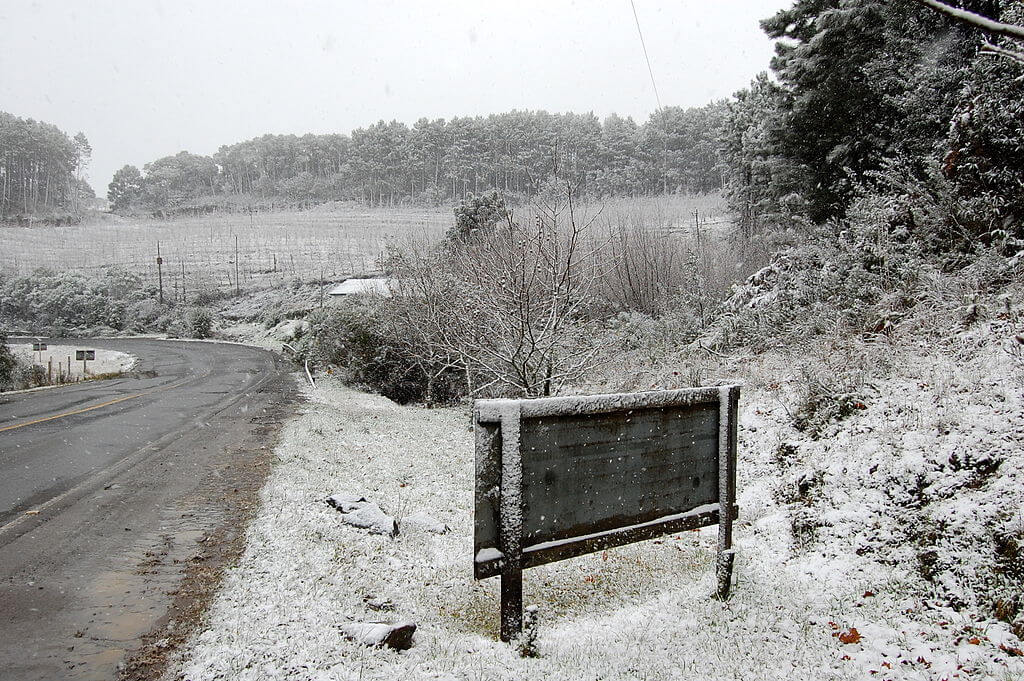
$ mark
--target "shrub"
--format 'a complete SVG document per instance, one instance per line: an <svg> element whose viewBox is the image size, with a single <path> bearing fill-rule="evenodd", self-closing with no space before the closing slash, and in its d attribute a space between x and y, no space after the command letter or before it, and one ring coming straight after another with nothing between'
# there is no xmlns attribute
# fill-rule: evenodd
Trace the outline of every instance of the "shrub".
<svg viewBox="0 0 1024 681"><path fill-rule="evenodd" d="M399 301L380 298L345 300L340 306L324 309L311 317L311 333L305 336L300 348L301 353L318 363L340 367L347 382L375 391L398 403L423 402L429 404L450 402L465 394L465 384L462 375L452 365L441 362L431 362L411 347L416 338L397 332L404 320Z"/></svg>
<svg viewBox="0 0 1024 681"><path fill-rule="evenodd" d="M17 360L7 344L7 339L6 334L0 332L0 390L9 390L13 384L14 375L17 365Z"/></svg>
<svg viewBox="0 0 1024 681"><path fill-rule="evenodd" d="M844 336L887 332L912 304L916 283L930 267L916 246L879 217L887 209L877 201L866 205L847 223L826 225L778 252L767 266L755 273L736 289L724 306L725 312L717 322L711 339L716 346L748 345L760 350L776 346L786 346L825 334Z"/></svg>
<svg viewBox="0 0 1024 681"><path fill-rule="evenodd" d="M209 309L201 307L195 307L190 309L186 316L186 323L189 335L193 338L202 339L208 338L212 335L213 315Z"/></svg>
<svg viewBox="0 0 1024 681"><path fill-rule="evenodd" d="M146 309L146 302L155 305L156 289L143 284L140 277L121 268L111 267L105 269L100 276L91 276L78 272L57 272L44 268L36 269L31 274L0 281L0 317L40 332L50 332L57 336L67 329L83 330L104 327L115 330L129 329L140 332L155 316L150 314L148 320L140 320L135 315L136 309Z"/></svg>
<svg viewBox="0 0 1024 681"><path fill-rule="evenodd" d="M231 293L225 292L218 289L203 289L196 292L191 299L192 304L199 307L205 307L224 299L231 297Z"/></svg>
<svg viewBox="0 0 1024 681"><path fill-rule="evenodd" d="M510 215L504 199L496 190L476 196L471 194L454 208L455 224L449 231L446 238L449 240L466 238L475 233L488 231L496 225L505 220Z"/></svg>

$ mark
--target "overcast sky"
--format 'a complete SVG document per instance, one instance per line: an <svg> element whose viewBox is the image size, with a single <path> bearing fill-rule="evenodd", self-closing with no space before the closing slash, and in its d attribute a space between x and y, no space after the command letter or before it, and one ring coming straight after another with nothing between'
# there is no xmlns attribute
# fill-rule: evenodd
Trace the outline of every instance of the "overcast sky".
<svg viewBox="0 0 1024 681"><path fill-rule="evenodd" d="M329 0L305 2L153 0L116 2L0 0L0 110L53 123L71 135L83 130L94 150L88 178L102 197L114 171L126 163L139 165L182 150L211 155L221 146L267 133L348 132L383 119L412 123L419 118L482 115L516 109L592 112L602 117L614 111L642 122L657 106L629 1L485 0L411 2ZM696 106L731 95L767 66L773 47L757 26L759 20L790 4L792 0L634 0L663 105Z"/></svg>

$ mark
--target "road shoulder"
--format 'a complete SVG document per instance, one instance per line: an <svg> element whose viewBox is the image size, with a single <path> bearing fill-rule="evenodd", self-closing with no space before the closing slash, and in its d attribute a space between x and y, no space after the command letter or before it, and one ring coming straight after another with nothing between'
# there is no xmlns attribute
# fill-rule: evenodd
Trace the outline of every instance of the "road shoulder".
<svg viewBox="0 0 1024 681"><path fill-rule="evenodd" d="M218 478L218 485L204 490L205 503L223 509L215 525L208 527L196 540L191 554L185 560L184 574L173 593L173 599L166 612L141 639L140 646L125 657L118 677L123 681L154 681L163 677L169 663L197 629L220 586L226 570L237 563L245 548L246 529L258 510L260 492L272 468L272 454L277 444L282 426L294 414L290 399L270 402L261 415L257 426L246 434L230 452L230 459L221 470L227 474ZM295 376L282 376L282 384L287 384L286 392L293 393L298 380ZM166 562L170 555L164 554L151 556L149 561Z"/></svg>

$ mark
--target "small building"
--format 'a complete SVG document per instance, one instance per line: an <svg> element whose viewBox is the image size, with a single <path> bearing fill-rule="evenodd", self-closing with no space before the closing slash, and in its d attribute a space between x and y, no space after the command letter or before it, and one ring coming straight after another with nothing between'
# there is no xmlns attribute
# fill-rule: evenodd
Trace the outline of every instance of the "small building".
<svg viewBox="0 0 1024 681"><path fill-rule="evenodd" d="M327 291L328 295L336 297L371 294L369 295L391 296L396 289L396 280L388 278L367 278L363 279L351 278L334 286Z"/></svg>

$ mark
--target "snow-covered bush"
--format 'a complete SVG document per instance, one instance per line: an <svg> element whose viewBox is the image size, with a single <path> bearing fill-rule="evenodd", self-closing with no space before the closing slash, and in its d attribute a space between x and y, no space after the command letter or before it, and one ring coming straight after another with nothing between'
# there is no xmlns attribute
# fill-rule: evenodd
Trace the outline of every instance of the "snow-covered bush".
<svg viewBox="0 0 1024 681"><path fill-rule="evenodd" d="M17 359L8 346L6 334L0 331L0 391L10 389L13 384L14 377L18 364Z"/></svg>
<svg viewBox="0 0 1024 681"><path fill-rule="evenodd" d="M0 281L0 318L13 326L61 336L68 331L104 328L118 331L146 326L134 315L157 297L156 288L144 284L139 276L121 268L110 267L104 270L100 276L91 276L78 272L58 272L43 268L26 275Z"/></svg>
<svg viewBox="0 0 1024 681"><path fill-rule="evenodd" d="M916 247L903 241L877 220L876 214L867 214L840 227L833 225L821 228L799 243L779 251L769 264L738 286L726 304L726 312L717 322L709 340L720 346L749 345L759 350L823 335L843 336L867 333L885 333L912 302L913 289L924 265Z"/></svg>
<svg viewBox="0 0 1024 681"><path fill-rule="evenodd" d="M346 300L341 304L318 312L310 318L310 332L303 336L300 346L301 357L308 357L321 366L334 366L340 368L347 382L379 393L398 403L423 402L430 404L449 402L465 394L465 382L461 373L445 362L432 362L427 355L413 348L416 336L400 332L410 319L402 308L404 302L388 298L367 297L360 300Z"/></svg>
<svg viewBox="0 0 1024 681"><path fill-rule="evenodd" d="M185 319L189 334L192 338L203 339L209 338L212 334L213 323L214 321L213 315L209 309L202 307L193 307L187 313Z"/></svg>

